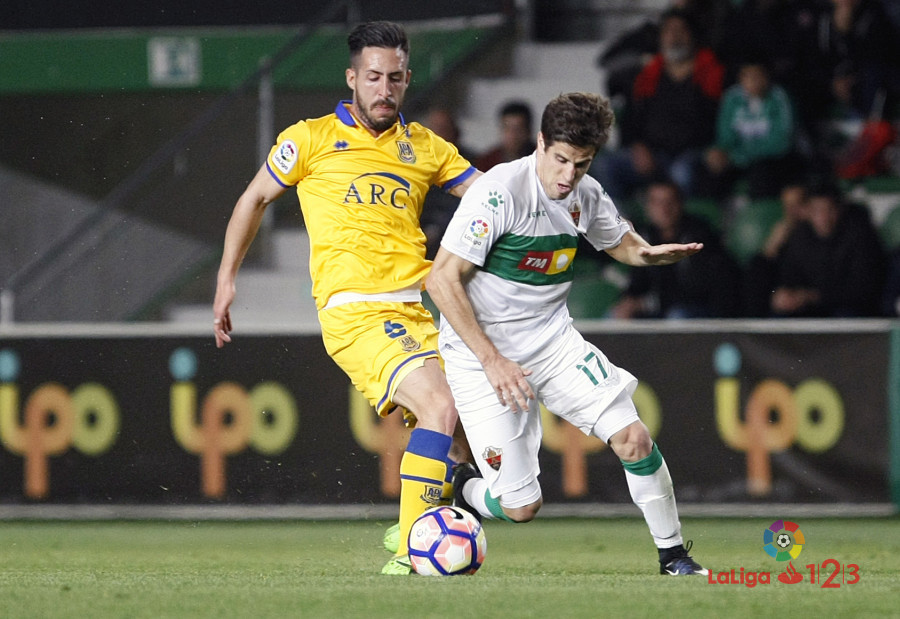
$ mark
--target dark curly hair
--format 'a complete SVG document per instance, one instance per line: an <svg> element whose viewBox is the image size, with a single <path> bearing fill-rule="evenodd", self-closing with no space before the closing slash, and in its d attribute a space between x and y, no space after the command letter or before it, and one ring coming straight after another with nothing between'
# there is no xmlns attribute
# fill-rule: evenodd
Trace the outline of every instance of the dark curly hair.
<svg viewBox="0 0 900 619"><path fill-rule="evenodd" d="M405 54L409 55L409 40L403 28L396 23L384 21L375 21L361 24L355 27L348 37L347 41L349 49L351 62L357 58L365 47L394 48L400 48Z"/></svg>
<svg viewBox="0 0 900 619"><path fill-rule="evenodd" d="M543 112L540 129L547 147L559 141L580 148L593 147L597 153L606 144L614 119L614 115L608 99L594 93L574 92L560 95L548 103Z"/></svg>

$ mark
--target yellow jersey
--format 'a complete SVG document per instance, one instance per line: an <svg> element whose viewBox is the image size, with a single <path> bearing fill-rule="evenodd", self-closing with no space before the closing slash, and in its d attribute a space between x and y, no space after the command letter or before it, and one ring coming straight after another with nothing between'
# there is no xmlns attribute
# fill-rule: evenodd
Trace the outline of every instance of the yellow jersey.
<svg viewBox="0 0 900 619"><path fill-rule="evenodd" d="M419 222L425 195L432 184L447 190L469 177L476 170L452 145L419 123L406 123L402 115L392 127L375 138L350 114L348 101L341 101L333 114L296 123L280 134L267 159L267 168L277 182L286 187L296 186L301 208L310 240L310 268L316 305L321 310L333 295L341 293L376 295L419 286L431 265L425 258L425 237Z"/></svg>

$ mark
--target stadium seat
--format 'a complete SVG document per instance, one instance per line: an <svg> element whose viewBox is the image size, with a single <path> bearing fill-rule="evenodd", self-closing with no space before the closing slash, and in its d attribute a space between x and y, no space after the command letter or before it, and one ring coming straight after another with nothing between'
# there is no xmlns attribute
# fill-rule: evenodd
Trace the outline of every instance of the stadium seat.
<svg viewBox="0 0 900 619"><path fill-rule="evenodd" d="M714 199L694 198L687 199L684 206L685 212L704 219L710 224L715 231L721 232L722 228L722 208Z"/></svg>
<svg viewBox="0 0 900 619"><path fill-rule="evenodd" d="M868 193L900 193L900 177L892 175L883 175L866 178L863 183Z"/></svg>
<svg viewBox="0 0 900 619"><path fill-rule="evenodd" d="M782 206L778 199L757 200L748 204L736 214L725 234L726 247L742 265L746 265L755 254L760 250L773 226L782 217Z"/></svg>
<svg viewBox="0 0 900 619"><path fill-rule="evenodd" d="M606 317L609 310L619 299L623 288L627 283L627 267L618 263L613 263L602 268L591 260L576 261L576 274L568 299L568 305L571 317L578 319L597 319Z"/></svg>

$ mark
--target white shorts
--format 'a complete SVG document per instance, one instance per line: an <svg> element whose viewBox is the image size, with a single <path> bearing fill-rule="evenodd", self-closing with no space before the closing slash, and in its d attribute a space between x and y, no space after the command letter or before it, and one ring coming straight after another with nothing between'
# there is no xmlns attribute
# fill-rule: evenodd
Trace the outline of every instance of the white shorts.
<svg viewBox="0 0 900 619"><path fill-rule="evenodd" d="M518 413L500 403L480 364L469 350L441 344L447 377L473 454L494 498L531 486L536 486L540 470L538 454L542 438L539 402L531 401L527 412ZM603 353L570 325L562 337L550 342L530 358L513 360L533 372L527 379L538 400L551 412L574 425L586 434L595 436L606 442L617 432L640 419L630 397L637 385L637 380L628 372L610 363ZM523 506L501 501L507 507Z"/></svg>

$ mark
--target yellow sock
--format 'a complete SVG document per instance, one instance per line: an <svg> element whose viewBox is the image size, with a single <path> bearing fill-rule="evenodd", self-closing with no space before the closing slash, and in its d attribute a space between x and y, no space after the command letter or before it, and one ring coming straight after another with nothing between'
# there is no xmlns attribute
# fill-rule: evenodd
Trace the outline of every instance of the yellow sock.
<svg viewBox="0 0 900 619"><path fill-rule="evenodd" d="M410 529L417 518L427 509L441 505L446 473L446 465L444 461L429 458L407 451L402 458L400 468L401 480L400 513L399 521L400 529L400 541L397 554L404 555L408 553L407 543Z"/></svg>

